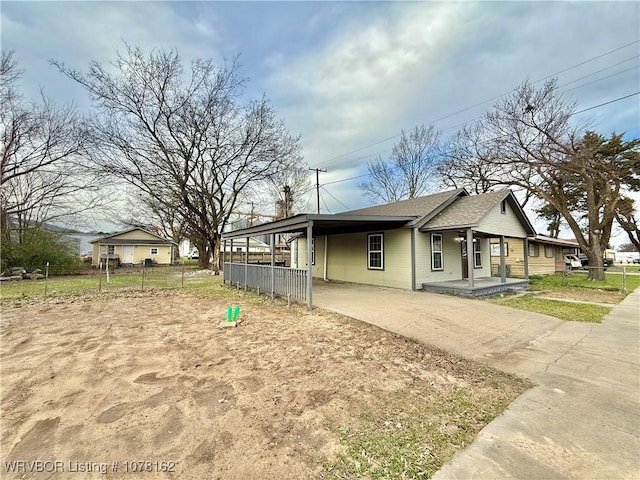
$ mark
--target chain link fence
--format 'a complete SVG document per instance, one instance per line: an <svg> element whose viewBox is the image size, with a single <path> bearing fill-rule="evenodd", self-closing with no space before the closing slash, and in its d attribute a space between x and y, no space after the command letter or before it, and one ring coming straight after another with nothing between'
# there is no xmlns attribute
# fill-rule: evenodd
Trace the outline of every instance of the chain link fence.
<svg viewBox="0 0 640 480"><path fill-rule="evenodd" d="M4 300L18 299L31 297L48 296L90 295L116 291L178 288L214 274L210 270L198 270L196 265L187 265L181 264L167 266L147 266L143 265L110 269L92 267L86 264L82 269L56 267L49 265L42 265L27 271L21 268L3 272L0 283L0 297Z"/></svg>

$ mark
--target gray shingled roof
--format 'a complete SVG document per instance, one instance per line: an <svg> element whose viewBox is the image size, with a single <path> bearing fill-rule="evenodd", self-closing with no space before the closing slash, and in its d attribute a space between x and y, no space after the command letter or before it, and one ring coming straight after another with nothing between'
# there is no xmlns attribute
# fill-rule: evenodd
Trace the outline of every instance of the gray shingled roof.
<svg viewBox="0 0 640 480"><path fill-rule="evenodd" d="M433 212L453 198L460 195L463 191L466 196L464 189L457 189L402 201L350 211L342 212L337 215L377 215L400 216L414 216L417 218L406 225L411 226L417 223L423 218Z"/></svg>
<svg viewBox="0 0 640 480"><path fill-rule="evenodd" d="M429 221L421 228L426 229L430 229L474 226L478 225L484 216L501 201L509 195L510 191L506 188L498 191L464 197L458 199Z"/></svg>

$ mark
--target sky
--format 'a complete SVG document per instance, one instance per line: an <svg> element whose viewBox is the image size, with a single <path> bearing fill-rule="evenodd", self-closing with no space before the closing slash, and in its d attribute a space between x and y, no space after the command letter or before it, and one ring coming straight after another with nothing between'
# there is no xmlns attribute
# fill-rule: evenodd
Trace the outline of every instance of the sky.
<svg viewBox="0 0 640 480"><path fill-rule="evenodd" d="M445 138L489 109L500 95L506 94L527 79L534 82L556 75L561 91L576 101L578 110L591 109L574 117L575 122L590 122L591 128L605 134L626 132L628 137L640 137L640 94L617 100L640 91L640 2L276 2L16 2L4 0L0 3L1 48L13 50L25 72L21 84L25 96L36 97L42 88L46 95L62 103L73 101L83 110L90 107L85 93L48 63L52 58L72 68L86 70L90 61L109 62L125 41L146 50L154 48L177 49L184 61L199 57L221 62L240 53L241 75L249 79L244 95L247 100L266 96L291 133L301 136L304 158L309 167L328 170L320 175L322 213L335 213L369 205L357 187L360 179L347 180L366 174L366 164L379 155L388 156L402 129L432 123ZM315 210L315 192L308 192L309 210Z"/></svg>

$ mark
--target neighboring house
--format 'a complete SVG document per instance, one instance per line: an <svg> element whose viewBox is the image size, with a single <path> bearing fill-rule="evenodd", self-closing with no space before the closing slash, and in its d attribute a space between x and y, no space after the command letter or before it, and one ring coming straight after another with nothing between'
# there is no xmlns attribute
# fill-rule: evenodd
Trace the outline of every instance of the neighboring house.
<svg viewBox="0 0 640 480"><path fill-rule="evenodd" d="M128 230L99 238L91 242L93 249L92 265L97 266L101 260L105 264L107 259L115 264L133 265L144 263L151 263L161 265L173 264L174 254L177 250L177 244L160 236L140 228L133 228Z"/></svg>
<svg viewBox="0 0 640 480"><path fill-rule="evenodd" d="M558 239L541 235L529 238L528 259L528 275L541 275L552 274L565 270L565 255L579 253L579 244L574 240ZM511 238L505 238L505 252L507 276L525 278L525 258L523 242L519 239ZM492 272L496 274L500 262L499 243L495 240L491 241L491 254Z"/></svg>
<svg viewBox="0 0 640 480"><path fill-rule="evenodd" d="M271 249L270 245L260 240L253 238L249 238L249 242L248 249L249 253L269 253ZM223 246L225 252L231 252L238 253L240 252L245 253L247 250L246 240L245 242L240 242L234 243L233 250L231 250L231 245L229 244L225 247Z"/></svg>
<svg viewBox="0 0 640 480"><path fill-rule="evenodd" d="M300 235L292 244L291 270L296 270L295 276L279 270L270 277L259 269L232 262L225 263L225 279L281 294L283 281L288 291L292 288L311 304L313 277L334 280L416 290L444 291L476 295L503 291L512 286L525 284L528 277L525 258L525 281L514 281L506 278L506 254L501 259L505 268L500 270L498 279L491 279L490 243L492 239L516 238L527 252L527 237L535 236L535 231L511 191L506 190L471 196L464 188L393 203L332 215L303 214L269 223L223 234L223 240L234 245L246 242L246 237L287 232ZM290 284L303 276L307 287L300 293L297 284L291 288ZM311 243L311 249L307 250L307 243ZM281 282L277 275L283 276Z"/></svg>

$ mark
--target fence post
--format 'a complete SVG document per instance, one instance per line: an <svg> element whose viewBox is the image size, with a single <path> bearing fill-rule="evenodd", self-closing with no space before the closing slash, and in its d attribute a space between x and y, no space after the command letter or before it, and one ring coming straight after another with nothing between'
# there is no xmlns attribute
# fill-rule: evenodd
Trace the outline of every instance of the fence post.
<svg viewBox="0 0 640 480"><path fill-rule="evenodd" d="M181 286L184 286L185 267L185 263L183 260L181 263Z"/></svg>
<svg viewBox="0 0 640 480"><path fill-rule="evenodd" d="M623 267L622 282L622 288L625 293L627 289L626 286L626 266Z"/></svg>
<svg viewBox="0 0 640 480"><path fill-rule="evenodd" d="M102 275L102 261L100 261L99 264L99 293L101 293Z"/></svg>
<svg viewBox="0 0 640 480"><path fill-rule="evenodd" d="M44 294L46 297L47 293L47 288L49 269L49 262L46 262L45 273L45 283Z"/></svg>
<svg viewBox="0 0 640 480"><path fill-rule="evenodd" d="M143 263L142 267L141 284L141 290L144 290L144 281L146 265Z"/></svg>

